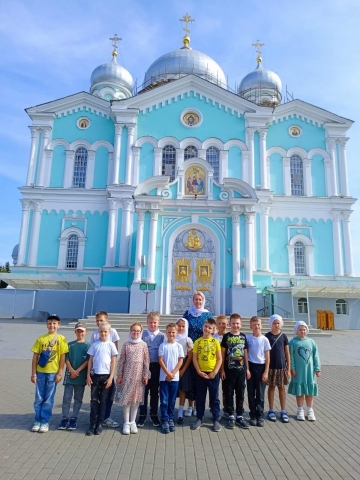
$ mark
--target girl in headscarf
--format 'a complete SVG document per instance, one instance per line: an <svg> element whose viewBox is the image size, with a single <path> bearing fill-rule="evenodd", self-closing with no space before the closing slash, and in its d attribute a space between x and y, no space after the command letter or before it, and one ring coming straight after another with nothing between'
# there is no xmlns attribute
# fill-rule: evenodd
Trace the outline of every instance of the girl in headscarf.
<svg viewBox="0 0 360 480"><path fill-rule="evenodd" d="M299 321L295 323L294 331L296 335L289 343L290 350L291 380L288 390L288 394L295 395L298 409L297 412L297 420L304 421L306 416L309 421L314 421L316 420L313 408L313 397L318 395L318 387L316 378L321 376L321 368L317 345L313 340L307 337L309 329L305 322ZM307 409L306 414L304 414L304 395Z"/></svg>
<svg viewBox="0 0 360 480"><path fill-rule="evenodd" d="M193 306L186 311L183 316L184 319L188 320L189 324L189 330L188 334L190 338L194 341L201 337L203 333L202 331L202 327L204 323L207 318L212 318L212 314L208 310L204 308L205 302L205 297L203 293L195 290L193 297Z"/></svg>
<svg viewBox="0 0 360 480"><path fill-rule="evenodd" d="M180 379L179 382L179 399L178 420L178 424L182 425L184 421L184 407L187 393L192 391L194 388L193 375L191 374L193 342L189 336L188 338L188 321L183 318L179 318L176 322L178 333L175 340L182 345L184 351L185 357L183 361L183 364L179 372ZM189 400L189 407L188 409L191 415L194 402L193 400Z"/></svg>

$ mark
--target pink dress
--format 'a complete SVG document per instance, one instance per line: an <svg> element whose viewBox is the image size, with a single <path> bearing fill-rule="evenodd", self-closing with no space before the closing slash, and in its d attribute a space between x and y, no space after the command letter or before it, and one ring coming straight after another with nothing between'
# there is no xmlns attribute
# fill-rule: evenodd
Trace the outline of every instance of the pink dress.
<svg viewBox="0 0 360 480"><path fill-rule="evenodd" d="M150 377L148 348L146 343L142 341L137 343L126 342L122 347L116 375L122 377L122 382L116 388L115 402L122 406L125 405L143 402L144 391L145 385L141 382L144 378L148 380Z"/></svg>

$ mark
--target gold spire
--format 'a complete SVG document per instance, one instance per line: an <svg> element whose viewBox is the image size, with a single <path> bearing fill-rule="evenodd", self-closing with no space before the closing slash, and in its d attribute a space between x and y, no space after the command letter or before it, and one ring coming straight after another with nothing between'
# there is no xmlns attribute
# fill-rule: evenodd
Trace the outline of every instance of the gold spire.
<svg viewBox="0 0 360 480"><path fill-rule="evenodd" d="M265 46L265 44L259 42L261 41L257 40L256 43L252 44L256 49L256 53L258 54L257 60L255 60L259 63L261 63L262 59L261 56L261 47Z"/></svg>
<svg viewBox="0 0 360 480"><path fill-rule="evenodd" d="M117 43L123 39L119 37L118 37L116 33L115 33L114 37L108 39L114 43L112 45L114 49L112 53L112 56L115 57L117 56L117 51L118 47Z"/></svg>
<svg viewBox="0 0 360 480"><path fill-rule="evenodd" d="M185 31L185 35L183 38L184 49L185 48L189 48L190 38L188 34L190 31L188 28L188 23L194 22L195 20L196 19L192 19L190 15L188 13L178 20L185 23L185 27L182 29Z"/></svg>

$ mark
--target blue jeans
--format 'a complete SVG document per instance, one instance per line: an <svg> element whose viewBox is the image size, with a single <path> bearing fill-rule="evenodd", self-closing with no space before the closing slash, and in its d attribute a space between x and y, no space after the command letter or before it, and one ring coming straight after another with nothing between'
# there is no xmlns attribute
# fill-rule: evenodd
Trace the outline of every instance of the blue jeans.
<svg viewBox="0 0 360 480"><path fill-rule="evenodd" d="M74 396L73 413L72 418L77 418L82 405L85 388L85 385L80 385L66 384L64 387L63 401L62 406L62 419L68 419L69 417L70 407L72 399Z"/></svg>
<svg viewBox="0 0 360 480"><path fill-rule="evenodd" d="M173 381L169 382L167 381L160 381L160 403L161 423L167 422L171 419L174 420L174 410L178 391L178 387L179 381Z"/></svg>
<svg viewBox="0 0 360 480"><path fill-rule="evenodd" d="M199 376L196 372L196 402L197 418L202 420L205 412L205 405L207 390L209 390L210 409L213 415L213 420L220 420L220 412L219 389L219 373L212 379L206 379Z"/></svg>
<svg viewBox="0 0 360 480"><path fill-rule="evenodd" d="M35 413L35 421L42 423L49 423L50 418L52 414L52 411L56 389L57 384L55 382L56 373L47 373L37 372L36 374L37 376L34 405Z"/></svg>

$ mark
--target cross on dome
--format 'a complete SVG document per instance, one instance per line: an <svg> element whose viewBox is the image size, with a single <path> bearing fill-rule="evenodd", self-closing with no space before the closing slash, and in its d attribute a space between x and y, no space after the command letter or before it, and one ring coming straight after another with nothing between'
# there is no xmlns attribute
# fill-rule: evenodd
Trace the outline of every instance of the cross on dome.
<svg viewBox="0 0 360 480"><path fill-rule="evenodd" d="M118 37L116 33L115 32L114 37L111 37L108 39L114 43L112 45L114 49L112 53L113 56L117 56L117 51L118 47L117 43L121 41L123 39L119 37Z"/></svg>
<svg viewBox="0 0 360 480"><path fill-rule="evenodd" d="M256 43L252 44L256 49L256 53L258 54L257 61L258 63L261 62L261 47L265 46L265 44L259 42L261 41L257 40Z"/></svg>
<svg viewBox="0 0 360 480"><path fill-rule="evenodd" d="M191 32L190 31L188 28L188 24L195 21L195 19L191 18L191 14L190 16L187 12L183 17L178 20L185 23L185 27L182 29L185 31L185 35L183 38L184 47L186 48L190 48L188 46L190 42L190 37L187 35Z"/></svg>

